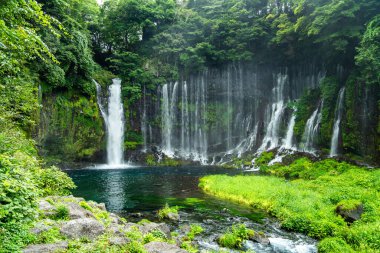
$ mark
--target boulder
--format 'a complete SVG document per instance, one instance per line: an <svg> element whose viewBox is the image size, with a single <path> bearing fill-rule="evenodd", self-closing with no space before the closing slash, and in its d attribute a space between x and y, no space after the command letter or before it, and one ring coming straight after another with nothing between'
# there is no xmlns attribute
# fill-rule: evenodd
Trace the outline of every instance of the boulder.
<svg viewBox="0 0 380 253"><path fill-rule="evenodd" d="M107 211L106 208L106 207L105 203L99 203L93 202L96 207L103 211Z"/></svg>
<svg viewBox="0 0 380 253"><path fill-rule="evenodd" d="M249 239L253 241L257 242L264 245L269 245L270 243L269 238L262 232L256 232L252 235L251 235Z"/></svg>
<svg viewBox="0 0 380 253"><path fill-rule="evenodd" d="M68 242L64 241L62 242L60 242L52 244L45 244L31 245L26 248L21 252L25 253L46 253L55 252L60 250L64 250L68 249Z"/></svg>
<svg viewBox="0 0 380 253"><path fill-rule="evenodd" d="M50 230L52 227L53 226L47 225L43 222L39 222L34 225L34 227L29 231L33 234L37 235L43 232Z"/></svg>
<svg viewBox="0 0 380 253"><path fill-rule="evenodd" d="M111 223L116 224L121 224L125 223L120 219L120 217L113 213L110 213L110 214L109 218L111 219Z"/></svg>
<svg viewBox="0 0 380 253"><path fill-rule="evenodd" d="M64 204L67 206L67 207L69 211L69 216L71 220L75 219L90 218L95 218L93 214L89 211L84 208L78 204L73 202L68 202Z"/></svg>
<svg viewBox="0 0 380 253"><path fill-rule="evenodd" d="M145 248L148 253L188 253L188 251L184 250L175 245L163 242L151 242L149 243L144 245Z"/></svg>
<svg viewBox="0 0 380 253"><path fill-rule="evenodd" d="M163 233L164 233L167 239L171 239L171 237L170 228L164 223L155 223L151 222L153 223L148 223L143 225L139 225L139 229L143 235L145 235L155 230L159 230Z"/></svg>
<svg viewBox="0 0 380 253"><path fill-rule="evenodd" d="M347 208L343 205L338 205L336 209L336 213L344 218L345 221L351 223L360 219L362 214L364 211L363 204L360 203L354 207L349 209Z"/></svg>
<svg viewBox="0 0 380 253"><path fill-rule="evenodd" d="M51 204L47 201L43 199L41 199L38 204L39 205L39 209L42 211L45 216L50 216L55 214L56 212L56 207Z"/></svg>
<svg viewBox="0 0 380 253"><path fill-rule="evenodd" d="M173 221L179 221L180 219L180 217L178 213L175 213L171 212L167 214L166 218Z"/></svg>
<svg viewBox="0 0 380 253"><path fill-rule="evenodd" d="M131 240L130 239L125 237L126 236L114 236L116 237L111 237L109 240L110 245L122 246L131 242Z"/></svg>
<svg viewBox="0 0 380 253"><path fill-rule="evenodd" d="M60 229L60 233L70 238L71 239L78 239L84 237L85 237L91 240L95 239L98 236L104 233L105 231L105 227L98 221L94 219L90 218L84 218L82 219L77 219L69 221L63 224L62 228Z"/></svg>
<svg viewBox="0 0 380 253"><path fill-rule="evenodd" d="M113 223L111 223L107 229L109 231L114 234L118 236L123 236L125 232L127 232L131 231L133 227L139 228L138 227L138 225L134 223L128 223L121 225Z"/></svg>

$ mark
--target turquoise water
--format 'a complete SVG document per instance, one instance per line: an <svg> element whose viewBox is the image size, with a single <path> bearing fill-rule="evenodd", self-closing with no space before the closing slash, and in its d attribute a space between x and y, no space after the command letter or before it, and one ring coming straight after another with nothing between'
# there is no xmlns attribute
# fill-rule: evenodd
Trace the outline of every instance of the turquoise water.
<svg viewBox="0 0 380 253"><path fill-rule="evenodd" d="M198 187L199 178L206 175L219 174L226 174L231 175L243 173L242 171L211 167L201 166L197 167L138 167L118 169L91 169L71 170L67 171L74 181L78 188L73 191L74 195L106 204L108 210L125 217L130 221L136 222L144 218L157 222L157 210L161 208L167 203L171 206L179 206L180 222L169 222L171 229L181 234L181 227L193 223L201 224L205 231L196 241L200 249L221 251L215 239L233 225L243 223L248 227L257 231L262 231L269 237L271 245L263 245L250 241L245 242L245 250L253 250L260 253L272 253L277 252L284 253L295 252L312 253L316 252L315 241L305 236L281 230L276 220L265 216L263 212L205 195Z"/></svg>

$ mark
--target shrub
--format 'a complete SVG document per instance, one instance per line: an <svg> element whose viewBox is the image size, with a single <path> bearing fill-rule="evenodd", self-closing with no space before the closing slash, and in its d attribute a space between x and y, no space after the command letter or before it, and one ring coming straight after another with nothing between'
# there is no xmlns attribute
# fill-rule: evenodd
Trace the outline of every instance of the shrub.
<svg viewBox="0 0 380 253"><path fill-rule="evenodd" d="M155 166L157 163L153 154L148 154L146 157L146 164L150 166Z"/></svg>
<svg viewBox="0 0 380 253"><path fill-rule="evenodd" d="M55 214L54 214L52 218L55 220L67 220L69 217L69 212L68 208L64 205L63 204L59 204L56 208Z"/></svg>
<svg viewBox="0 0 380 253"><path fill-rule="evenodd" d="M38 176L38 180L36 177L36 181L40 189L42 189L42 196L59 195L66 195L70 194L70 190L76 187L71 178L65 173L53 165L52 167L44 169L37 170L36 176Z"/></svg>
<svg viewBox="0 0 380 253"><path fill-rule="evenodd" d="M194 240L195 236L196 236L202 233L204 230L201 225L195 224L191 224L190 227L190 231L187 236L190 240Z"/></svg>
<svg viewBox="0 0 380 253"><path fill-rule="evenodd" d="M125 247L127 253L146 253L146 251L143 245L140 243L136 241L133 241L127 245L126 248Z"/></svg>
<svg viewBox="0 0 380 253"><path fill-rule="evenodd" d="M348 253L355 252L343 239L339 238L325 238L325 239L321 241L318 245L318 252L323 253L341 253L343 252Z"/></svg>
<svg viewBox="0 0 380 253"><path fill-rule="evenodd" d="M234 225L231 230L229 230L224 234L219 237L218 242L221 246L233 249L240 249L242 246L243 241L254 235L254 231L246 228L247 227L243 224L238 224L240 225Z"/></svg>
<svg viewBox="0 0 380 253"><path fill-rule="evenodd" d="M160 209L157 214L159 218L159 219L163 219L167 218L170 213L173 213L178 214L178 210L179 208L178 206L172 207L171 207L166 203L164 207L165 208Z"/></svg>

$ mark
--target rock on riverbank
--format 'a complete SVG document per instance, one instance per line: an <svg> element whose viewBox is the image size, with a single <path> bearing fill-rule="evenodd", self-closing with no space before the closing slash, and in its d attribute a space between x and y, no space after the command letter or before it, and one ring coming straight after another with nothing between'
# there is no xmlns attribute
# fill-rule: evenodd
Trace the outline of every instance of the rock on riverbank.
<svg viewBox="0 0 380 253"><path fill-rule="evenodd" d="M150 252L173 253L184 253L188 252L177 245L176 240L172 238L170 227L164 223L157 223L146 221L135 223L128 222L115 214L106 211L105 205L71 196L63 197L52 196L39 200L39 215L38 220L30 231L32 235L34 243L23 249L23 253L63 252Z"/></svg>

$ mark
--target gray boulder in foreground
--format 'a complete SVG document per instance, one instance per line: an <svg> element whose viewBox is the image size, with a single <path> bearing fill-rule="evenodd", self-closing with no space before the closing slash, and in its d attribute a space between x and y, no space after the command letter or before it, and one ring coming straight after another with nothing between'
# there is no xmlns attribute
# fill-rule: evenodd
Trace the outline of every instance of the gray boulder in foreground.
<svg viewBox="0 0 380 253"><path fill-rule="evenodd" d="M78 204L73 202L68 202L64 204L67 206L67 207L69 211L69 216L71 220L75 219L88 218L95 218L93 214L89 211L84 208Z"/></svg>
<svg viewBox="0 0 380 253"><path fill-rule="evenodd" d="M26 248L21 252L25 253L49 253L54 252L58 250L64 250L68 248L68 243L65 241L61 242L60 242L52 244L45 244L31 245Z"/></svg>
<svg viewBox="0 0 380 253"><path fill-rule="evenodd" d="M184 250L175 245L163 242L151 242L149 243L144 245L145 248L148 253L188 253L188 251Z"/></svg>
<svg viewBox="0 0 380 253"><path fill-rule="evenodd" d="M71 239L77 239L82 238L84 237L92 240L94 239L105 232L105 228L103 224L96 220L91 218L84 218L82 219L77 219L69 221L65 223L64 224L60 230L60 233L70 238Z"/></svg>
<svg viewBox="0 0 380 253"><path fill-rule="evenodd" d="M169 226L167 224L163 223L157 223L151 222L153 223L149 223L142 225L139 226L139 229L142 234L145 235L155 230L159 230L160 231L165 235L167 239L171 239L171 235Z"/></svg>

